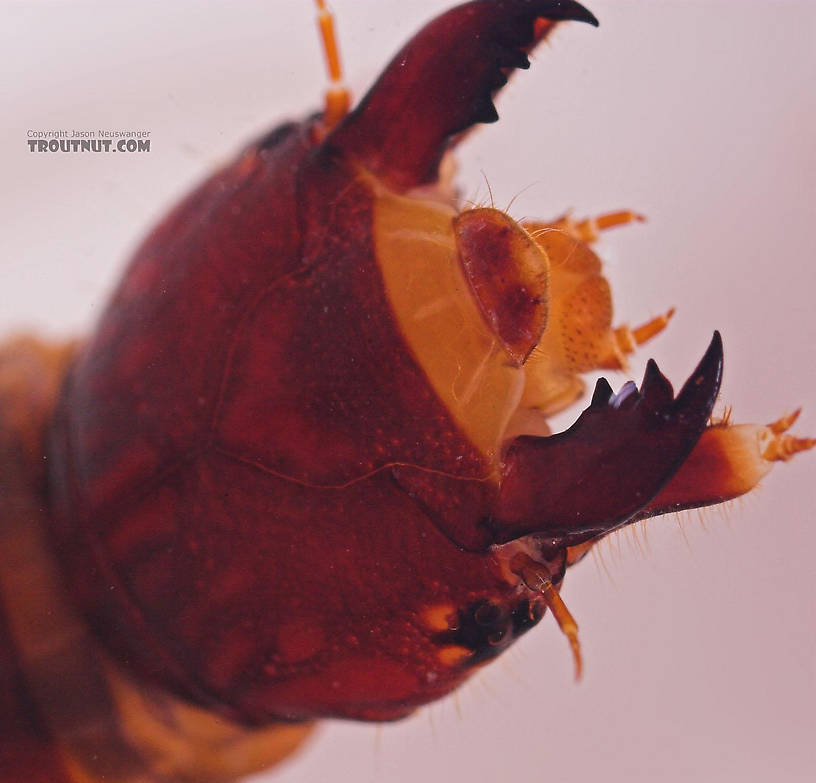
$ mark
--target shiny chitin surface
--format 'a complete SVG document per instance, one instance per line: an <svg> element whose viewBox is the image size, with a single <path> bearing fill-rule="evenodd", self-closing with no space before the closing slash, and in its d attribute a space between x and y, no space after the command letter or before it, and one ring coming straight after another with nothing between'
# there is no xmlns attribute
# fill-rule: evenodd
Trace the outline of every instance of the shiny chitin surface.
<svg viewBox="0 0 816 783"><path fill-rule="evenodd" d="M48 513L41 518L83 621L77 620L78 637L98 647L104 693L123 709L100 722L142 726L126 681L202 721L227 719L237 741L255 743L255 730L276 732L285 754L309 729L296 722L288 734L274 722L329 717L392 720L450 692L551 611L580 661L575 622L557 594L566 570L611 530L646 516L725 500L748 491L772 464L814 444L787 436L788 419L760 428L710 422L722 375L722 343L717 332L678 394L651 360L639 388L631 381L617 393L599 380L587 408L566 432L551 435L547 419L581 397L585 371L626 367L626 355L665 327L671 312L634 329L613 325L610 288L592 244L599 230L637 218L626 211L579 223L568 218L521 223L492 208L460 205L444 172L446 156L470 125L497 119L491 98L558 20L595 21L589 12L570 0L480 0L454 9L428 24L398 55L352 113L343 115L342 101L329 99L327 116L279 126L202 184L160 223L139 248L97 329L69 365L54 416L44 413ZM5 685L21 705L19 731L44 746L59 765L54 720L35 691L25 640L15 626L14 590L5 586L2 634ZM45 491L35 483L26 490L44 506Z"/></svg>

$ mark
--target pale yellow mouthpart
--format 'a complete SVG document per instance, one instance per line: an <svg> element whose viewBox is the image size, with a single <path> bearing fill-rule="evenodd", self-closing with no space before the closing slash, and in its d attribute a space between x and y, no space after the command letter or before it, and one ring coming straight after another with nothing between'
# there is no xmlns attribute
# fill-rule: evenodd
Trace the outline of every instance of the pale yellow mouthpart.
<svg viewBox="0 0 816 783"><path fill-rule="evenodd" d="M470 285L463 272L457 254L453 220L458 214L456 210L442 203L403 197L384 191L375 199L374 220L375 248L388 299L407 344L439 397L470 441L492 462L496 462L508 423L520 400L525 380L523 370L513 366L496 335L492 332L477 306Z"/></svg>

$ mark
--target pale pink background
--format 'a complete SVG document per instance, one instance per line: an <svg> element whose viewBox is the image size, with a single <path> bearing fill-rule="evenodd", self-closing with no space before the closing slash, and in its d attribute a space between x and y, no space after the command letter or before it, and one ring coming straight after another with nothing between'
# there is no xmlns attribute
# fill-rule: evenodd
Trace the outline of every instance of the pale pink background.
<svg viewBox="0 0 816 783"><path fill-rule="evenodd" d="M816 4L809 2L681 2L593 0L602 28L566 27L538 55L532 71L518 76L500 101L501 122L477 134L460 156L465 194L484 200L483 170L500 207L516 195L512 215L551 216L569 206L584 214L628 205L648 213L651 222L609 235L603 245L621 319L640 320L675 305L679 311L668 333L635 359L632 373L638 378L650 353L675 382L683 381L717 326L726 340L724 399L739 420L765 420L804 403L800 432L816 434L816 320L813 315L816 208ZM274 777L287 783L545 780L567 783L674 781L813 781L816 777L816 582L814 578L814 454L778 470L744 503L696 516L651 521L646 546L625 533L601 549L606 570L589 560L569 575L563 595L581 624L587 676L575 686L566 644L548 620L456 696L394 726L326 724L306 752ZM97 315L129 249L172 200L255 133L316 106L322 86L322 68L308 0L243 3L5 2L0 27L2 85L0 320L3 332L23 324L58 335L85 330ZM416 26L449 3L336 0L343 51L352 83L360 90ZM100 127L151 129L154 150L147 156L37 156L26 151L27 128Z"/></svg>

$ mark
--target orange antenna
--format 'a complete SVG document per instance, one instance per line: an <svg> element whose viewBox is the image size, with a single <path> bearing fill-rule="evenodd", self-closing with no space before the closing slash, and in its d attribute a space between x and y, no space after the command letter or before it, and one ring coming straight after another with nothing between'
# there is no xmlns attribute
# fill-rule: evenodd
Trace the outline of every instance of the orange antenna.
<svg viewBox="0 0 816 783"><path fill-rule="evenodd" d="M513 559L510 566L513 571L520 576L528 588L540 594L562 632L568 639L573 655L576 682L582 678L583 664L578 634L578 625L574 618L565 605L552 581L549 571L545 565L534 560L528 555L519 552Z"/></svg>
<svg viewBox="0 0 816 783"><path fill-rule="evenodd" d="M349 110L351 99L350 91L342 82L342 68L340 60L339 51L333 16L323 0L316 0L318 11L318 24L327 66L329 81L329 87L325 94L325 108L322 122L325 132L329 132L345 117Z"/></svg>

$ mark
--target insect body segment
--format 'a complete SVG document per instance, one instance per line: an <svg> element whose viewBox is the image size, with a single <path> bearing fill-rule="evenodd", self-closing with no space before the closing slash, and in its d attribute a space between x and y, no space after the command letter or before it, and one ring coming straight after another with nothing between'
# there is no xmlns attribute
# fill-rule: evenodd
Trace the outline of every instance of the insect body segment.
<svg viewBox="0 0 816 783"><path fill-rule="evenodd" d="M598 381L587 407L567 431L551 434L548 418L581 397L585 371L626 367L626 355L665 328L672 311L635 328L613 326L611 289L592 245L599 231L639 219L632 211L614 212L596 219L517 222L495 208L463 209L448 183L449 152L473 124L497 119L493 97L558 20L597 21L573 0L475 0L441 15L409 41L354 110L347 114L330 20L321 15L332 86L323 115L281 126L250 146L180 203L143 242L93 334L72 357L56 401L42 413L34 444L40 476L28 486L75 603L100 649L132 680L203 715L231 720L230 736L255 748L256 732L281 720L305 724L283 741L283 753L304 738L313 717L393 720L451 692L551 611L572 647L578 674L582 665L576 622L559 595L566 573L600 538L638 519L733 498L751 489L772 465L816 444L787 434L795 416L762 427L710 421L722 378L723 345L717 332L678 393L650 359L640 386ZM111 685L135 734L153 736L151 725L134 716L132 692Z"/></svg>
<svg viewBox="0 0 816 783"><path fill-rule="evenodd" d="M651 360L639 389L629 382L616 394L600 380L586 410L566 432L550 435L546 416L572 402L582 389L581 373L599 367L622 367L626 352L665 326L666 316L633 331L612 327L611 291L589 241L600 230L636 218L626 211L588 222L518 223L495 209L460 209L441 180L440 162L460 133L476 122L495 119L492 97L557 19L595 20L568 0L477 0L433 20L405 47L351 114L284 126L251 147L184 201L143 244L92 339L83 347L67 378L49 434L53 531L81 605L108 646L142 677L200 705L248 723L330 716L377 720L397 718L457 687L477 665L501 652L549 606L577 652L576 625L558 597L570 553L633 520L679 506L706 503L729 483L746 489L756 476L734 457L738 436L705 435L722 374L722 344L717 334L678 395ZM428 628L428 606L452 606L457 627ZM720 478L701 486L696 465L714 459ZM156 357L150 348L177 334L181 350ZM680 471L691 453L691 481ZM301 587L320 585L320 601Z"/></svg>

